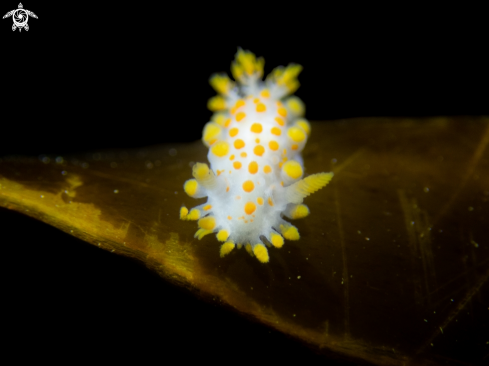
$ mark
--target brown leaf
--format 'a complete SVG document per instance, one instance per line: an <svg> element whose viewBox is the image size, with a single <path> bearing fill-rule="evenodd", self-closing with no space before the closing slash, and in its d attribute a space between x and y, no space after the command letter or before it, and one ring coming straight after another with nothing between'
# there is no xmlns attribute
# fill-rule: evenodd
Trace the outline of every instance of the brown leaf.
<svg viewBox="0 0 489 366"><path fill-rule="evenodd" d="M331 170L336 174L329 185L305 200L312 214L308 217L294 222L301 234L299 242L285 242L284 248L270 250L270 263L263 265L243 251L236 250L223 259L219 257L220 243L211 235L199 241L193 237L197 224L179 220L179 209L184 203L188 208L205 201L191 199L184 194L182 184L190 177L193 162L206 162L207 151L200 141L192 144L156 146L140 150L90 153L84 156L32 159L5 158L0 163L0 205L38 219L100 248L138 260L170 282L186 288L210 301L217 302L308 344L317 352L379 364L403 364L410 360L419 364L441 363L445 361L480 362L487 354L487 339L479 334L487 323L489 245L486 225L489 218L489 118L460 117L417 120L380 118L348 120L313 124L313 134L303 154L307 175ZM465 329L461 338L460 323Z"/></svg>

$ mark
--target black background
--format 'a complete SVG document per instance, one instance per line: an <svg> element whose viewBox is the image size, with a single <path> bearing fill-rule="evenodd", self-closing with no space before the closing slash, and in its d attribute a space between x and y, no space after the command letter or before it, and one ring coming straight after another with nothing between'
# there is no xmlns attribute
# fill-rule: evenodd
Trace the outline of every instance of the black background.
<svg viewBox="0 0 489 366"><path fill-rule="evenodd" d="M227 71L239 45L266 59L265 71L293 62L303 65L300 89L296 94L306 102L308 119L319 120L374 116L487 115L487 32L477 9L439 8L432 11L412 5L397 9L346 5L343 9L323 3L314 8L303 4L274 3L270 8L256 2L219 5L213 3L161 2L91 3L23 1L24 8L33 11L40 19L29 19L30 31L11 31L12 18L0 21L2 81L1 99L0 156L15 155L64 154L108 148L131 148L169 142L190 142L200 138L202 129L211 116L205 105L214 92L208 84L209 75L218 71ZM279 334L198 300L191 295L165 283L135 262L104 252L34 220L2 209L0 213L3 230L3 278L4 332L9 333L11 350L30 348L33 355L59 358L68 350L71 360L85 355L89 358L103 348L106 358L130 354L160 356L162 362L175 355L182 361L203 359L230 361L239 359L280 361L294 355L313 362L314 354ZM3 1L2 14L17 7L17 2Z"/></svg>

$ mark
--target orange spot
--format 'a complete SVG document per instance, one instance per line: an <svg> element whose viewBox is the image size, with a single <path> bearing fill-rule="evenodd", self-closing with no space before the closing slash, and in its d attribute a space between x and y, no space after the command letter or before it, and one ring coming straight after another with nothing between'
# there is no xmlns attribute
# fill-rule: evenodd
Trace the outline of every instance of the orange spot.
<svg viewBox="0 0 489 366"><path fill-rule="evenodd" d="M235 114L237 110L238 109L246 104L245 103L241 98L240 101L239 99L231 109L231 114Z"/></svg>
<svg viewBox="0 0 489 366"><path fill-rule="evenodd" d="M256 107L256 111L259 112L264 112L266 111L266 107L265 104L261 103L258 103Z"/></svg>
<svg viewBox="0 0 489 366"><path fill-rule="evenodd" d="M204 209L206 211L211 209L212 207L212 205L207 205L203 207L203 211Z"/></svg>
<svg viewBox="0 0 489 366"><path fill-rule="evenodd" d="M229 192L229 189L231 188L227 187L226 190L226 192Z"/></svg>
<svg viewBox="0 0 489 366"><path fill-rule="evenodd" d="M273 202L270 196L268 199L268 203L270 206L274 206Z"/></svg>
<svg viewBox="0 0 489 366"><path fill-rule="evenodd" d="M277 111L277 112L280 116L285 117L287 116L287 110L283 107L279 107Z"/></svg>
<svg viewBox="0 0 489 366"><path fill-rule="evenodd" d="M253 161L249 164L248 169L251 174L256 174L258 171L258 166L257 162Z"/></svg>
<svg viewBox="0 0 489 366"><path fill-rule="evenodd" d="M279 144L275 141L270 141L269 144L269 148L274 151L278 150L279 148Z"/></svg>
<svg viewBox="0 0 489 366"><path fill-rule="evenodd" d="M234 154L230 156L230 159L231 161L234 160L235 157Z"/></svg>
<svg viewBox="0 0 489 366"><path fill-rule="evenodd" d="M262 156L264 154L265 150L263 146L261 145L257 145L256 147L255 145L254 151L253 149L255 155L260 156Z"/></svg>
<svg viewBox="0 0 489 366"><path fill-rule="evenodd" d="M231 121L231 120L232 119L228 118L225 123L224 126L227 127L230 125Z"/></svg>
<svg viewBox="0 0 489 366"><path fill-rule="evenodd" d="M264 201L262 197L258 197L257 199L257 203L260 205L263 205Z"/></svg>
<svg viewBox="0 0 489 366"><path fill-rule="evenodd" d="M277 136L280 136L281 134L281 129L276 127L274 127L271 129L271 133Z"/></svg>
<svg viewBox="0 0 489 366"><path fill-rule="evenodd" d="M245 206L244 210L246 214L251 215L256 209L256 205L252 202L247 202L245 205Z"/></svg>
<svg viewBox="0 0 489 366"><path fill-rule="evenodd" d="M255 133L261 133L262 131L262 125L259 123L255 123L251 126L250 130Z"/></svg>
<svg viewBox="0 0 489 366"><path fill-rule="evenodd" d="M284 120L283 119L279 117L275 117L275 121L281 126L284 126L285 124Z"/></svg>
<svg viewBox="0 0 489 366"><path fill-rule="evenodd" d="M292 151L293 150L297 150L298 149L298 145L295 144L291 146Z"/></svg>
<svg viewBox="0 0 489 366"><path fill-rule="evenodd" d="M261 142L260 141L260 139L258 138L254 141L257 143Z"/></svg>
<svg viewBox="0 0 489 366"><path fill-rule="evenodd" d="M217 170L217 176L219 176L222 172L226 171L224 169L222 170Z"/></svg>
<svg viewBox="0 0 489 366"><path fill-rule="evenodd" d="M240 200L241 198L241 196L236 196L236 200Z"/></svg>
<svg viewBox="0 0 489 366"><path fill-rule="evenodd" d="M279 164L279 168L281 168L283 164L283 162L280 162Z"/></svg>
<svg viewBox="0 0 489 366"><path fill-rule="evenodd" d="M265 174L267 174L271 172L272 170L272 169L269 165L265 165L264 169L263 169Z"/></svg>
<svg viewBox="0 0 489 366"><path fill-rule="evenodd" d="M250 180L248 180L243 183L242 187L245 192L252 192L254 189L254 185L252 181Z"/></svg>
<svg viewBox="0 0 489 366"><path fill-rule="evenodd" d="M246 158L247 157L247 153L246 152L242 152L240 155L241 157Z"/></svg>
<svg viewBox="0 0 489 366"><path fill-rule="evenodd" d="M246 116L247 115L243 112L239 112L236 116L236 121L239 122L245 118Z"/></svg>
<svg viewBox="0 0 489 366"><path fill-rule="evenodd" d="M233 167L237 170L241 168L242 164L239 162L237 161L233 163Z"/></svg>
<svg viewBox="0 0 489 366"><path fill-rule="evenodd" d="M240 139L237 139L236 141L235 139L234 146L236 149L240 149L244 147L245 145L244 141Z"/></svg>
<svg viewBox="0 0 489 366"><path fill-rule="evenodd" d="M284 186L284 184L282 180L281 182L281 186Z"/></svg>
<svg viewBox="0 0 489 366"><path fill-rule="evenodd" d="M233 218L230 216L228 216L227 219L230 220Z"/></svg>
<svg viewBox="0 0 489 366"><path fill-rule="evenodd" d="M209 144L209 145L213 145L216 141L217 143L217 139L214 139L210 141Z"/></svg>
<svg viewBox="0 0 489 366"><path fill-rule="evenodd" d="M237 135L239 131L239 129L237 128L233 128L231 129L230 129L229 133L230 137L233 137Z"/></svg>

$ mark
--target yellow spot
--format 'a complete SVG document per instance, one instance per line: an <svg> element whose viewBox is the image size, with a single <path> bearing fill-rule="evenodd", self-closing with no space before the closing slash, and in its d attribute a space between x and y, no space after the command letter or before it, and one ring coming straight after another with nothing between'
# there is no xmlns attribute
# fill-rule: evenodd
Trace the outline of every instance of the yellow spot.
<svg viewBox="0 0 489 366"><path fill-rule="evenodd" d="M186 181L184 185L184 191L191 197L192 197L196 194L199 187L198 182L194 179L190 179Z"/></svg>
<svg viewBox="0 0 489 366"><path fill-rule="evenodd" d="M231 128L229 132L230 137L234 137L239 133L239 129L237 128Z"/></svg>
<svg viewBox="0 0 489 366"><path fill-rule="evenodd" d="M185 220L187 216L189 211L188 210L184 205L182 208L181 206L180 213L180 219Z"/></svg>
<svg viewBox="0 0 489 366"><path fill-rule="evenodd" d="M240 149L244 147L245 145L244 141L240 139L238 139L234 141L234 146L236 149Z"/></svg>
<svg viewBox="0 0 489 366"><path fill-rule="evenodd" d="M210 122L205 125L203 132L203 139L204 143L208 146L211 146L217 139L221 133L221 127L217 124L213 122Z"/></svg>
<svg viewBox="0 0 489 366"><path fill-rule="evenodd" d="M269 148L274 151L277 151L279 148L279 144L275 141L270 141L269 144Z"/></svg>
<svg viewBox="0 0 489 366"><path fill-rule="evenodd" d="M262 131L262 125L259 123L254 123L251 127L251 129L250 127L251 132L257 133L261 133Z"/></svg>
<svg viewBox="0 0 489 366"><path fill-rule="evenodd" d="M247 157L247 153L246 152L242 152L240 155L241 157L246 158Z"/></svg>
<svg viewBox="0 0 489 366"><path fill-rule="evenodd" d="M311 129L309 122L304 119L300 119L294 124L305 131L307 135L310 135Z"/></svg>
<svg viewBox="0 0 489 366"><path fill-rule="evenodd" d="M291 160L292 161L288 161L283 165L282 169L286 175L293 179L298 179L302 176L303 172L303 170L301 166L298 162Z"/></svg>
<svg viewBox="0 0 489 366"><path fill-rule="evenodd" d="M286 100L286 103L288 107L296 116L300 116L304 115L305 109L304 103L297 97L293 96Z"/></svg>
<svg viewBox="0 0 489 366"><path fill-rule="evenodd" d="M211 147L211 152L215 155L219 157L223 157L227 155L229 151L229 145L227 142L223 141L220 141L216 143Z"/></svg>
<svg viewBox="0 0 489 366"><path fill-rule="evenodd" d="M232 242L227 242L223 244L220 249L220 257L222 258L228 254L235 248L235 244Z"/></svg>
<svg viewBox="0 0 489 366"><path fill-rule="evenodd" d="M208 179L210 175L212 175L210 170L207 164L203 163L196 163L193 167L193 176L198 180L204 181Z"/></svg>
<svg viewBox="0 0 489 366"><path fill-rule="evenodd" d="M264 201L262 197L258 197L257 199L257 203L260 205L263 205Z"/></svg>
<svg viewBox="0 0 489 366"><path fill-rule="evenodd" d="M270 206L274 206L274 204L270 196L268 199L268 203Z"/></svg>
<svg viewBox="0 0 489 366"><path fill-rule="evenodd" d="M274 247L279 248L280 248L283 246L284 242L284 240L282 236L281 235L274 232L273 231L270 235L270 241Z"/></svg>
<svg viewBox="0 0 489 366"><path fill-rule="evenodd" d="M243 112L239 112L236 116L236 121L239 122L245 118L246 116L247 115Z"/></svg>
<svg viewBox="0 0 489 366"><path fill-rule="evenodd" d="M268 89L265 89L260 92L260 96L263 98L268 98L270 97L270 93Z"/></svg>
<svg viewBox="0 0 489 366"><path fill-rule="evenodd" d="M254 141L257 143L261 142L260 141L260 139L258 138Z"/></svg>
<svg viewBox="0 0 489 366"><path fill-rule="evenodd" d="M285 118L287 115L287 110L283 107L279 107L277 111L277 113L281 116Z"/></svg>
<svg viewBox="0 0 489 366"><path fill-rule="evenodd" d="M245 204L245 208L244 209L245 213L249 215L253 214L253 211L254 213L256 209L256 205L252 202L250 201Z"/></svg>
<svg viewBox="0 0 489 366"><path fill-rule="evenodd" d="M191 220L194 221L199 219L200 217L200 212L199 210L194 208L189 213L186 218L187 220Z"/></svg>
<svg viewBox="0 0 489 366"><path fill-rule="evenodd" d="M267 174L271 172L272 170L272 169L269 165L265 165L264 169L263 169L265 174Z"/></svg>
<svg viewBox="0 0 489 366"><path fill-rule="evenodd" d="M217 176L218 176L226 170L224 169L222 170L217 170Z"/></svg>
<svg viewBox="0 0 489 366"><path fill-rule="evenodd" d="M252 247L251 244L247 243L245 246L245 250L251 255L253 255Z"/></svg>
<svg viewBox="0 0 489 366"><path fill-rule="evenodd" d="M211 116L211 120L218 124L218 125L223 126L225 125L226 117L227 116L223 113L214 113L212 117Z"/></svg>
<svg viewBox="0 0 489 366"><path fill-rule="evenodd" d="M291 147L292 150L297 150L298 149L298 145L297 144L293 144Z"/></svg>
<svg viewBox="0 0 489 366"><path fill-rule="evenodd" d="M279 117L275 117L274 119L280 126L284 126L285 124L285 123L283 119Z"/></svg>
<svg viewBox="0 0 489 366"><path fill-rule="evenodd" d="M213 206L209 204L203 207L204 212L205 211L207 211L211 209L212 207Z"/></svg>
<svg viewBox="0 0 489 366"><path fill-rule="evenodd" d="M280 162L279 164L279 168L282 168L283 162Z"/></svg>
<svg viewBox="0 0 489 366"><path fill-rule="evenodd" d="M283 154L284 155L288 154L287 153L287 151L284 147Z"/></svg>
<svg viewBox="0 0 489 366"><path fill-rule="evenodd" d="M207 105L208 109L215 112L216 111L218 111L226 109L226 104L225 99L221 96L218 95L213 97L208 100L208 104Z"/></svg>
<svg viewBox="0 0 489 366"><path fill-rule="evenodd" d="M307 206L303 204L300 204L291 210L291 215L290 215L292 219L298 219L303 218L309 215L310 212Z"/></svg>
<svg viewBox="0 0 489 366"><path fill-rule="evenodd" d="M228 94L229 90L233 88L234 84L229 78L226 74L215 74L213 75L212 75L209 81L211 86L215 89L218 93L226 95Z"/></svg>
<svg viewBox="0 0 489 366"><path fill-rule="evenodd" d="M253 249L253 251L256 257L261 263L265 263L269 262L269 255L267 250L265 246L261 244L256 244Z"/></svg>
<svg viewBox="0 0 489 366"><path fill-rule="evenodd" d="M258 166L257 162L253 161L248 165L248 170L250 174L256 174L258 171Z"/></svg>
<svg viewBox="0 0 489 366"><path fill-rule="evenodd" d="M235 154L231 155L229 159L231 160L231 161L235 159L235 155L233 155Z"/></svg>
<svg viewBox="0 0 489 366"><path fill-rule="evenodd" d="M264 154L265 150L263 146L261 145L257 145L256 147L255 145L254 151L253 149L255 155L260 156L262 156Z"/></svg>
<svg viewBox="0 0 489 366"><path fill-rule="evenodd" d="M232 217L230 216L227 217L228 220L232 220Z"/></svg>
<svg viewBox="0 0 489 366"><path fill-rule="evenodd" d="M212 230L214 229L216 225L216 221L214 217L212 216L208 216L201 218L198 222L198 226L203 229L208 230Z"/></svg>
<svg viewBox="0 0 489 366"><path fill-rule="evenodd" d="M260 99L258 98L256 98L252 101L256 104L259 103Z"/></svg>
<svg viewBox="0 0 489 366"><path fill-rule="evenodd" d="M285 238L289 240L298 240L300 239L300 235L297 228L295 226L291 225L287 227L283 225L280 225L280 230L282 234L284 237Z"/></svg>
<svg viewBox="0 0 489 366"><path fill-rule="evenodd" d="M290 127L287 132L288 137L294 141L295 142L303 142L306 137L304 130L300 129L302 128L294 127Z"/></svg>
<svg viewBox="0 0 489 366"><path fill-rule="evenodd" d="M217 240L221 242L224 242L228 239L229 235L228 231L226 230L220 230L216 236Z"/></svg>
<svg viewBox="0 0 489 366"><path fill-rule="evenodd" d="M237 170L240 169L242 166L241 162L236 161L236 162L233 163L234 170L235 169Z"/></svg>
<svg viewBox="0 0 489 366"><path fill-rule="evenodd" d="M231 121L231 120L229 117L225 122L224 126L227 127L230 125Z"/></svg>
<svg viewBox="0 0 489 366"><path fill-rule="evenodd" d="M237 110L238 109L246 104L244 100L240 99L239 99L231 109L231 114L235 114Z"/></svg>
<svg viewBox="0 0 489 366"><path fill-rule="evenodd" d="M264 112L266 111L266 107L265 104L261 103L258 103L256 107L256 112Z"/></svg>
<svg viewBox="0 0 489 366"><path fill-rule="evenodd" d="M200 228L194 235L195 238L198 238L198 240L201 240L204 236L212 233L213 232L212 230L208 230Z"/></svg>
<svg viewBox="0 0 489 366"><path fill-rule="evenodd" d="M254 183L250 180L248 180L243 183L242 187L245 192L252 192L254 188Z"/></svg>
<svg viewBox="0 0 489 366"><path fill-rule="evenodd" d="M273 127L271 130L271 133L277 136L280 136L281 134L281 129L277 127Z"/></svg>

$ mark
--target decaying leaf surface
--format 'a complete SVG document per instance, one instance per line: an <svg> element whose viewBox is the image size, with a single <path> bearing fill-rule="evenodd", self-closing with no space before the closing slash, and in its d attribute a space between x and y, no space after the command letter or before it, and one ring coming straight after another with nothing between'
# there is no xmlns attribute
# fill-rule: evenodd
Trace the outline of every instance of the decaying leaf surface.
<svg viewBox="0 0 489 366"><path fill-rule="evenodd" d="M336 174L329 186L305 200L312 213L306 219L294 221L302 236L298 242L286 242L283 248L270 250L270 263L263 265L245 252L236 250L222 260L219 256L219 243L210 235L199 241L193 237L197 224L179 220L179 209L184 203L188 208L205 201L191 199L184 194L182 184L190 178L193 162L206 162L207 149L199 142L187 145L158 146L135 151L96 152L74 157L42 157L38 159L4 159L0 164L0 205L32 216L99 247L140 260L167 280L223 302L236 310L321 349L379 364L401 364L413 360L420 364L462 361L479 364L487 357L488 293L489 244L486 227L489 217L489 118L459 117L417 120L376 118L339 121L313 124L313 133L303 155L307 174L330 170ZM460 339L460 327L469 334Z"/></svg>

